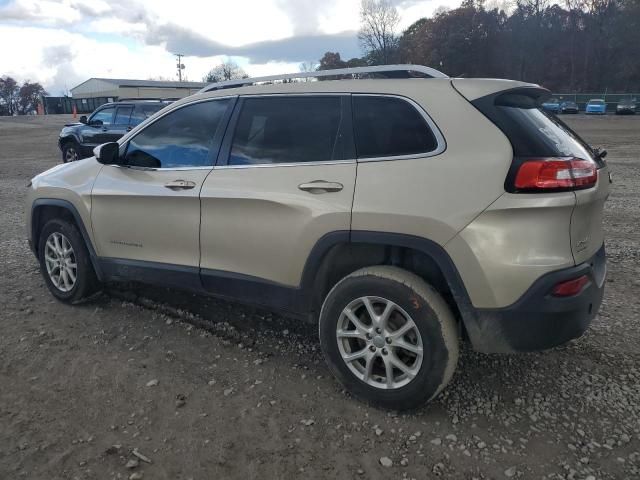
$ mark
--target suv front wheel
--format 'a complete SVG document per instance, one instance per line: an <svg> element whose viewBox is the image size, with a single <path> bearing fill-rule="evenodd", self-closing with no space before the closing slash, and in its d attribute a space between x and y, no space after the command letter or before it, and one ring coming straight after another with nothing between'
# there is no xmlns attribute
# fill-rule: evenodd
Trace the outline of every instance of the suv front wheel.
<svg viewBox="0 0 640 480"><path fill-rule="evenodd" d="M450 381L457 363L459 351L456 323L451 311L440 295L417 275L391 265L362 268L344 278L328 294L322 307L319 326L321 347L333 374L355 396L382 407L401 410L418 407L436 396Z"/></svg>
<svg viewBox="0 0 640 480"><path fill-rule="evenodd" d="M76 161L80 158L79 155L79 148L78 144L74 141L67 141L62 148L62 155L63 163L67 163Z"/></svg>
<svg viewBox="0 0 640 480"><path fill-rule="evenodd" d="M87 248L81 235L76 226L72 223L62 219L52 219L45 224L41 231L38 246L38 255L42 274L49 289L56 298L62 301L72 303L83 299L95 293L99 288L99 283L95 274Z"/></svg>

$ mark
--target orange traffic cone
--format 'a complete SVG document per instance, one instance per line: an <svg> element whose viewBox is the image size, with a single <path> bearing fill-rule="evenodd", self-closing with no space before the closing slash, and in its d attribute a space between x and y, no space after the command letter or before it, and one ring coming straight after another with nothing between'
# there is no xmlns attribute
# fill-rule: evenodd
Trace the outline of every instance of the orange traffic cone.
<svg viewBox="0 0 640 480"><path fill-rule="evenodd" d="M75 104L73 104L72 109L73 117L74 119L77 118L77 109Z"/></svg>

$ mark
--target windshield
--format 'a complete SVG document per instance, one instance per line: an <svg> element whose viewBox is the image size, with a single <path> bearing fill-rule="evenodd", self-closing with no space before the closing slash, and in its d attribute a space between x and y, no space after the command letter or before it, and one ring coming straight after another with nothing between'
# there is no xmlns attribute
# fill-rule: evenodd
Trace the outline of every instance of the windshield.
<svg viewBox="0 0 640 480"><path fill-rule="evenodd" d="M603 105L604 103L604 101L602 100L591 100L590 99L589 104L596 105Z"/></svg>

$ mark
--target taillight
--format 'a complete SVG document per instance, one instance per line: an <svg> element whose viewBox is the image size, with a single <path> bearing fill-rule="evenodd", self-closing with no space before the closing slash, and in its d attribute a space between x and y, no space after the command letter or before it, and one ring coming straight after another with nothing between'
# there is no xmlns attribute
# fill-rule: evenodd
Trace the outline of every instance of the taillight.
<svg viewBox="0 0 640 480"><path fill-rule="evenodd" d="M553 296L562 297L567 297L576 295L582 291L583 289L589 282L587 275L583 275L571 280L561 282L555 285L551 293Z"/></svg>
<svg viewBox="0 0 640 480"><path fill-rule="evenodd" d="M514 191L521 192L564 190L571 190L589 188L596 184L598 176L596 163L592 160L585 160L577 158L552 157L550 158L529 158L520 160L513 182Z"/></svg>

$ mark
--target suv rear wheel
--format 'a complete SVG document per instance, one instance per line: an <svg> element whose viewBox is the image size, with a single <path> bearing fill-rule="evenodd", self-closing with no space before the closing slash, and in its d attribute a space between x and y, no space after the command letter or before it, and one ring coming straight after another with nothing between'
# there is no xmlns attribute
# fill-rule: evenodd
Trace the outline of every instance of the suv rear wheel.
<svg viewBox="0 0 640 480"><path fill-rule="evenodd" d="M51 293L59 300L71 303L85 298L96 292L100 287L92 265L89 254L83 239L77 228L74 224L62 219L52 219L45 224L40 233L38 248L38 254L42 274Z"/></svg>
<svg viewBox="0 0 640 480"><path fill-rule="evenodd" d="M386 408L399 409L415 408L432 399L448 384L456 367L459 351L456 324L452 313L442 297L422 279L413 273L392 266L377 266L360 269L341 280L326 297L320 315L320 338L322 349L332 372L351 393L364 400Z"/></svg>

